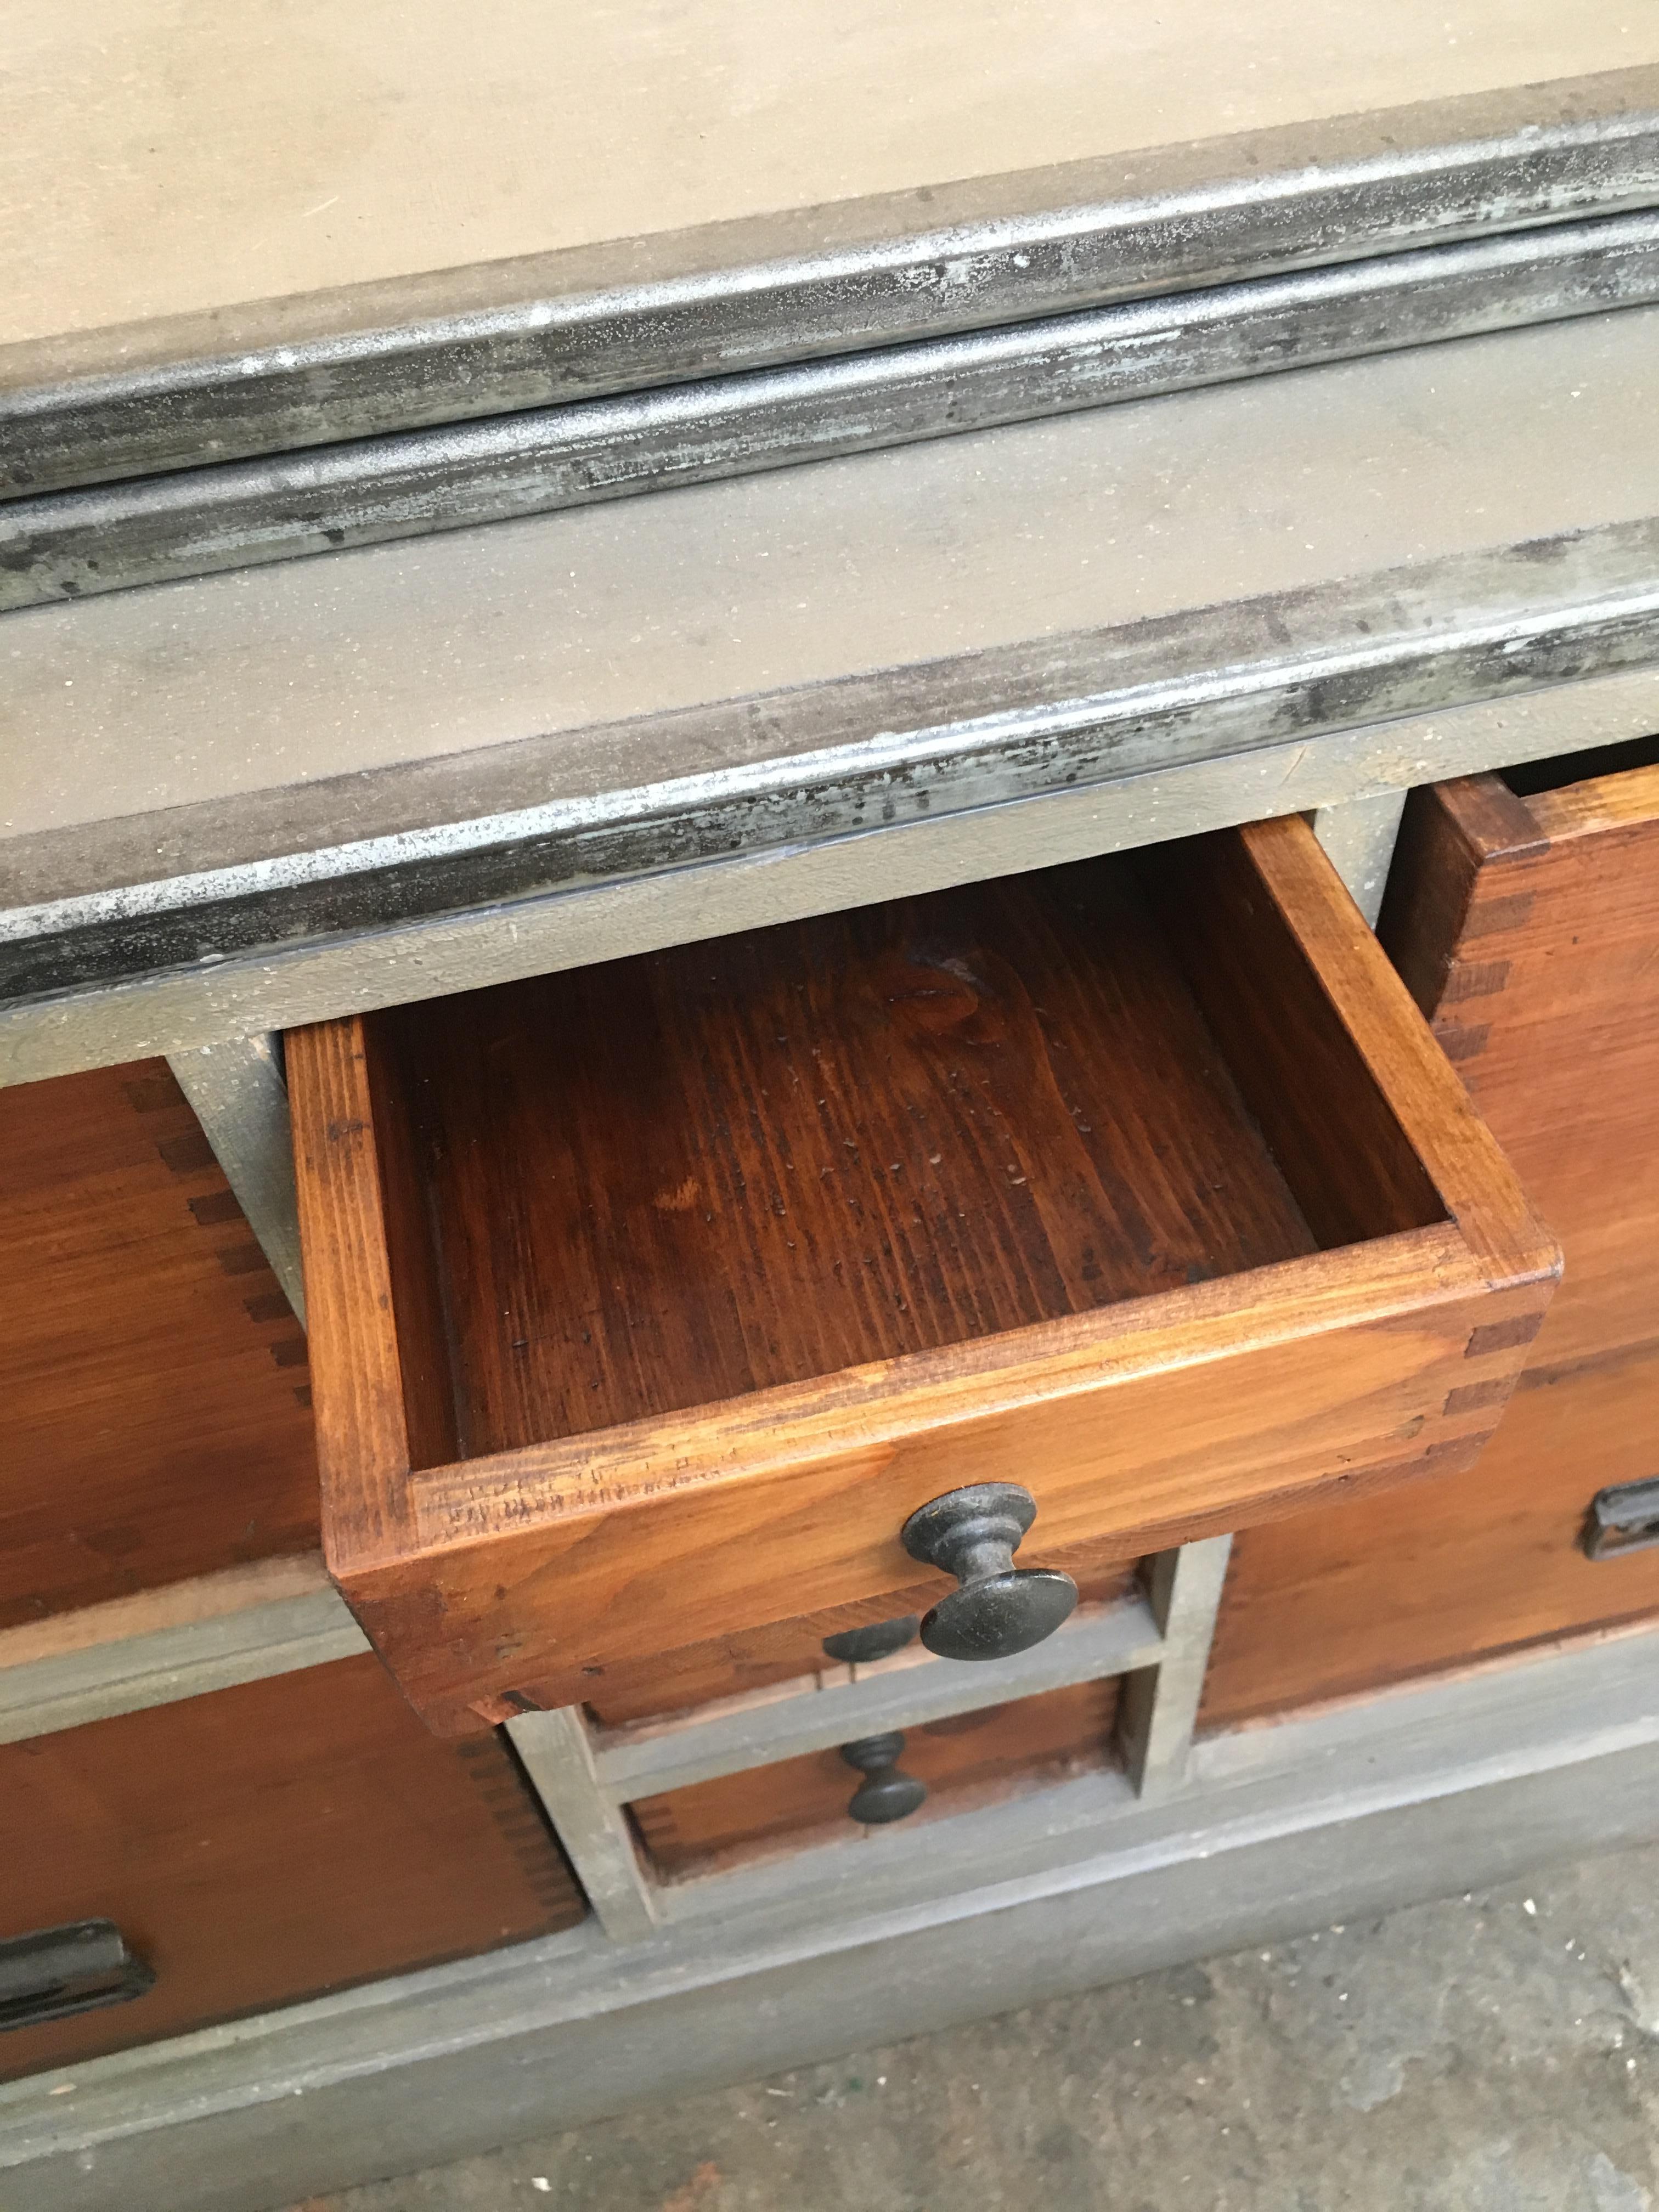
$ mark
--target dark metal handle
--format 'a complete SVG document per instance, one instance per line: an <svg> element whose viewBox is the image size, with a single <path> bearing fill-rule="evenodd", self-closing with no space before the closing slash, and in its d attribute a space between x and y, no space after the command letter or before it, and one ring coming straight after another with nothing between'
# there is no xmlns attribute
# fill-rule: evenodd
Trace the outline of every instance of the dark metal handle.
<svg viewBox="0 0 1659 2212"><path fill-rule="evenodd" d="M1070 1616L1079 1598L1072 1578L1054 1570L1013 1568L1012 1555L1036 1517L1036 1503L1029 1492L1018 1485L997 1483L967 1486L935 1498L912 1515L901 1533L908 1553L958 1578L959 1586L921 1620L921 1641L935 1656L967 1661L1000 1659L1022 1652L1049 1637Z"/></svg>
<svg viewBox="0 0 1659 2212"><path fill-rule="evenodd" d="M129 1948L118 1929L108 1919L90 1919L0 1942L0 2031L34 2027L141 1996L155 1984L155 1972Z"/></svg>
<svg viewBox="0 0 1659 2212"><path fill-rule="evenodd" d="M841 1747L841 1757L848 1765L863 1771L866 1778L848 1803L848 1817L863 1825L882 1825L902 1820L918 1809L928 1796L925 1784L899 1771L896 1763L904 1751L905 1737L896 1730L858 1740Z"/></svg>
<svg viewBox="0 0 1659 2212"><path fill-rule="evenodd" d="M1593 1498L1583 1538L1583 1550L1591 1560L1613 1557L1659 1544L1659 1477L1652 1477L1602 1490Z"/></svg>

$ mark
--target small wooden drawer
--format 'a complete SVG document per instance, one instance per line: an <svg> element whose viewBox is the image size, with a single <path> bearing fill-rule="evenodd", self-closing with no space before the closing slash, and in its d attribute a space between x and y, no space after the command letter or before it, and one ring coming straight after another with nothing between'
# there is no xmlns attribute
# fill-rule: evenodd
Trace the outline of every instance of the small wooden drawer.
<svg viewBox="0 0 1659 2212"><path fill-rule="evenodd" d="M1155 850L808 921L295 1032L289 1046L328 1561L371 1638L434 1727L462 1732L537 1706L576 1703L606 1667L916 1587L899 1530L921 1504L965 1484L1018 1481L1039 1508L1021 1565L1083 1545L1136 1554L1284 1512L1314 1497L1468 1463L1492 1428L1520 1364L1516 1330L1544 1307L1558 1254L1304 823L1291 818Z"/></svg>
<svg viewBox="0 0 1659 2212"><path fill-rule="evenodd" d="M0 1471L0 1634L204 1575L318 1550L318 1501L306 1340L167 1063L155 1060L0 1089L0 1395L6 1413Z"/></svg>
<svg viewBox="0 0 1659 2212"><path fill-rule="evenodd" d="M1121 1682L1108 1677L928 1721L871 1741L903 1778L919 1785L915 1810L894 1816L915 1820L967 1811L1014 1792L1047 1786L1078 1772L1120 1765L1115 1741ZM723 1872L763 1851L845 1839L860 1828L859 1795L867 1776L882 1771L867 1764L862 1768L831 1747L637 1800L629 1808L647 1867L660 1881L672 1881Z"/></svg>

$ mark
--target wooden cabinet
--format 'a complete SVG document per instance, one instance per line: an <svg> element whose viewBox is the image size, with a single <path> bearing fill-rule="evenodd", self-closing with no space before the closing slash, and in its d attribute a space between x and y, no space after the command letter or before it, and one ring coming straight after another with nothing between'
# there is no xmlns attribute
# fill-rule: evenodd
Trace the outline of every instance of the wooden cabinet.
<svg viewBox="0 0 1659 2212"><path fill-rule="evenodd" d="M0 1091L0 1401L5 1407L4 1467L0 1472L0 1631L222 1569L318 1548L318 1499L306 1340L166 1063L149 1060Z"/></svg>
<svg viewBox="0 0 1659 2212"><path fill-rule="evenodd" d="M1464 780L1413 795L1382 923L1382 936L1445 1050L1565 1252L1564 1283L1533 1342L1515 1399L1478 1466L1428 1486L1316 1511L1245 1535L1236 1547L1206 1697L1216 1723L1356 1689L1537 1640L1659 1611L1659 1548L1591 1562L1580 1544L1591 1498L1601 1489L1659 1476L1659 742L1613 753Z"/></svg>
<svg viewBox="0 0 1659 2212"><path fill-rule="evenodd" d="M892 1611L919 1579L898 1533L917 1507L964 1484L1016 1480L1039 1507L1021 1565L1089 1544L1121 1557L1288 1512L1313 1497L1469 1464L1499 1413L1554 1279L1556 1251L1304 824L1290 819L1166 848L826 918L294 1033L289 1052L330 1568L412 1700L439 1731L467 1732L536 1705L575 1704L609 1668L852 1604Z"/></svg>
<svg viewBox="0 0 1659 2212"><path fill-rule="evenodd" d="M95 1917L110 1918L155 1976L149 1993L106 2009L0 2033L0 2075L24 2074L572 1924L585 1910L559 1850L501 1741L487 1737L452 1747L432 1740L373 1657L363 1656L0 1747L0 1940Z"/></svg>

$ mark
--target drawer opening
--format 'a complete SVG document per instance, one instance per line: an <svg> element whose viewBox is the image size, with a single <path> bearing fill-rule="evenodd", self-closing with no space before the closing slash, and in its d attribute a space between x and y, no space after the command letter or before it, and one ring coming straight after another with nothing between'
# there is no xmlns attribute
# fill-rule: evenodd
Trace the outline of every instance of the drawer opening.
<svg viewBox="0 0 1659 2212"><path fill-rule="evenodd" d="M1659 732L1571 754L1520 764L1498 771L1504 785L1518 798L1541 795L1578 784L1635 770L1659 767Z"/></svg>
<svg viewBox="0 0 1659 2212"><path fill-rule="evenodd" d="M717 939L382 1013L367 1024L411 1457L416 1468L514 1451L1012 1332L1444 1220L1445 1208L1297 942L1232 838L1114 857Z"/></svg>

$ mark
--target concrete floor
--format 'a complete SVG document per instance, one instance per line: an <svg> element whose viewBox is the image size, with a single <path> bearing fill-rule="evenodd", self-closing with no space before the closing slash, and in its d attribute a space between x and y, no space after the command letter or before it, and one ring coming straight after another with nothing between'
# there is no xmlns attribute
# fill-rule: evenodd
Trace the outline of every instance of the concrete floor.
<svg viewBox="0 0 1659 2212"><path fill-rule="evenodd" d="M1650 2212L1659 2202L1659 1846L1541 1875L1528 1884L1439 1903L1169 1972L647 2113L634 2115L308 2204L302 2212L524 2212L541 2203L568 2212Z"/></svg>

